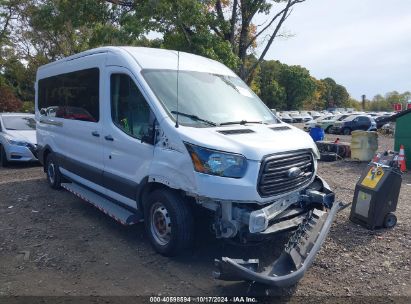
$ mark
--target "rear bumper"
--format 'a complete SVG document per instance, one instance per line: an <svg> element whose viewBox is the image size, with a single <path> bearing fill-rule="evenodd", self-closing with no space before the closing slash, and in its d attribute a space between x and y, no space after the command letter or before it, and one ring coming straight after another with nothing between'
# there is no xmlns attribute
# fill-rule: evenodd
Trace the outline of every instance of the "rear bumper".
<svg viewBox="0 0 411 304"><path fill-rule="evenodd" d="M279 258L275 261L262 272L258 272L259 265L257 259L247 260L232 259L224 256L221 260L216 260L216 270L213 274L215 278L228 281L253 281L273 286L283 287L290 286L298 282L313 262L317 253L320 249L328 233L337 213L342 206L341 203L335 202L330 210L326 213L315 208L311 215L302 222L297 230L292 235Z"/></svg>

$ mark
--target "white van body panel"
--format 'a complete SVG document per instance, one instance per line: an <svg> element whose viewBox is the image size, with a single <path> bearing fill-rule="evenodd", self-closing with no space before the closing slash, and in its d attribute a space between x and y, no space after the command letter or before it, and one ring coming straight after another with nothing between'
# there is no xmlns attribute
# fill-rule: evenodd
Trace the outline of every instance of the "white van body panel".
<svg viewBox="0 0 411 304"><path fill-rule="evenodd" d="M141 48L129 47L122 47L122 49L129 53L138 63L142 69L160 69L177 70L177 62L178 52L164 49ZM216 61L200 56L179 51L180 61L179 67L180 71L194 71L211 73L223 75L236 76L232 71L222 64Z"/></svg>
<svg viewBox="0 0 411 304"><path fill-rule="evenodd" d="M146 177L151 181L162 183L172 188L183 190L195 196L240 202L253 202L264 203L271 202L279 197L269 197L263 198L258 194L256 186L262 158L270 154L303 149L310 149L318 158L316 145L308 135L297 128L283 123L272 125L251 124L244 126L234 125L219 127L196 128L181 125L177 128L141 74L142 69L177 69L177 51L134 47L103 47L78 54L40 67L37 74L37 80L51 76L83 69L94 66L100 68L100 119L97 124L79 121L55 118L51 119L64 127L49 124L44 128L39 124L38 140L41 146L49 145L55 151L77 159L105 172L117 175L137 185ZM118 130L111 121L110 108L110 73L115 71L125 73L132 78L146 99L157 119L160 133L157 144L153 147L130 137ZM192 161L186 148L184 142L216 150L240 154L247 158L248 164L246 175L240 179L201 174L194 171ZM180 71L196 71L235 76L232 71L220 63L200 56L180 52ZM242 128L251 129L254 133L231 136L221 134L216 131ZM128 198L105 188L105 194L132 207L137 206ZM115 141L109 142L102 138L107 135L112 135ZM102 136L96 138L89 135L94 130ZM42 118L36 106L36 118L39 122ZM290 129L276 131L270 128L285 127ZM140 154L133 153L137 147Z"/></svg>
<svg viewBox="0 0 411 304"><path fill-rule="evenodd" d="M42 146L48 145L53 148L53 151L61 154L72 160L74 160L100 171L104 170L103 155L103 151L100 147L102 143L100 137L91 136L94 131L101 135L103 120L103 103L100 102L100 118L98 122L90 122L77 120L65 119L57 117L50 118L40 117L36 108L36 117L39 122L37 127L38 129L37 135L39 141ZM103 73L101 73L105 66L106 52L99 52L96 54L85 56L81 56L75 60L69 60L63 64L50 64L48 68L40 68L37 75L37 79L39 79L80 70L92 68L99 68L100 72L100 84L103 79ZM104 94L104 87L100 85L99 90L100 97Z"/></svg>
<svg viewBox="0 0 411 304"><path fill-rule="evenodd" d="M245 126L240 126L236 125L230 126L211 128L193 128L181 126L179 130L182 140L197 145L217 150L242 154L249 160L261 161L263 157L270 154L296 150L303 148L316 149L315 143L305 132L295 127L284 124L267 125L253 124ZM231 130L248 129L254 131L254 133L230 135L225 135L217 132L221 130ZM285 126L290 128L286 130L281 130Z"/></svg>
<svg viewBox="0 0 411 304"><path fill-rule="evenodd" d="M105 175L109 174L113 177L121 177L124 182L134 182L136 188L147 175L153 159L154 150L154 146L146 143L142 143L141 140L131 137L114 125L110 114L105 114L103 120L102 139L106 136L112 136L113 141L102 140L101 149L103 154L104 172ZM145 95L137 79L128 69L117 66L109 66L104 70L103 91L102 97L103 113L111 113L110 102L110 76L113 74L125 74L131 77L137 85L142 93ZM133 201L130 207L137 208L136 201ZM130 206L130 201L119 200ZM109 196L113 197L110 192ZM148 100L147 96L144 97Z"/></svg>

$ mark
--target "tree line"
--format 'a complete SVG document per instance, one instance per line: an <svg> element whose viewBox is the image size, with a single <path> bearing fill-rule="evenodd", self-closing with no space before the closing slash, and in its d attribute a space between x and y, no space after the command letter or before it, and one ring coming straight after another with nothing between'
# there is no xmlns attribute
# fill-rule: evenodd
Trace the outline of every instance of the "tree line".
<svg viewBox="0 0 411 304"><path fill-rule="evenodd" d="M110 0L0 0L0 111L33 110L35 72L39 66L91 48L107 45L124 45L154 47L179 50L201 55L220 61L235 71L262 99L271 108L282 110L301 109L321 109L332 106L358 108L360 104L351 98L344 86L329 78L319 80L310 75L308 70L300 66L291 66L275 61L265 60L267 51L279 37L284 37L283 25L294 9L307 0ZM264 16L266 20L261 24L256 24L256 15Z"/></svg>

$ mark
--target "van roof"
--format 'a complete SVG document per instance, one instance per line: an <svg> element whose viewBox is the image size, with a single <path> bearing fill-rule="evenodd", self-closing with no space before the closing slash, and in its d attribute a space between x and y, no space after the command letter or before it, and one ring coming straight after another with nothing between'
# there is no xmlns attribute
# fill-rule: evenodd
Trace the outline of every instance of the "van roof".
<svg viewBox="0 0 411 304"><path fill-rule="evenodd" d="M92 49L67 57L45 65L39 68L39 70L83 57L95 54L108 53L112 53L124 57L132 57L142 69L158 69L177 70L177 66L178 52L173 50L160 49L156 48L117 46L109 46ZM214 60L204 57L184 52L179 52L180 61L179 68L182 71L195 71L234 76L236 75L228 68L222 64Z"/></svg>

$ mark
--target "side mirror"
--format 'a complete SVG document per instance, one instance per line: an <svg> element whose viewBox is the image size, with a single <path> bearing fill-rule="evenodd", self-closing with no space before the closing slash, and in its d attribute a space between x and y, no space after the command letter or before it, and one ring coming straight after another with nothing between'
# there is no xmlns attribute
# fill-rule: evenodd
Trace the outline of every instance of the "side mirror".
<svg viewBox="0 0 411 304"><path fill-rule="evenodd" d="M153 145L155 144L155 140L157 133L157 124L155 120L152 125L148 127L146 131L143 135L141 139L142 144L144 142Z"/></svg>

